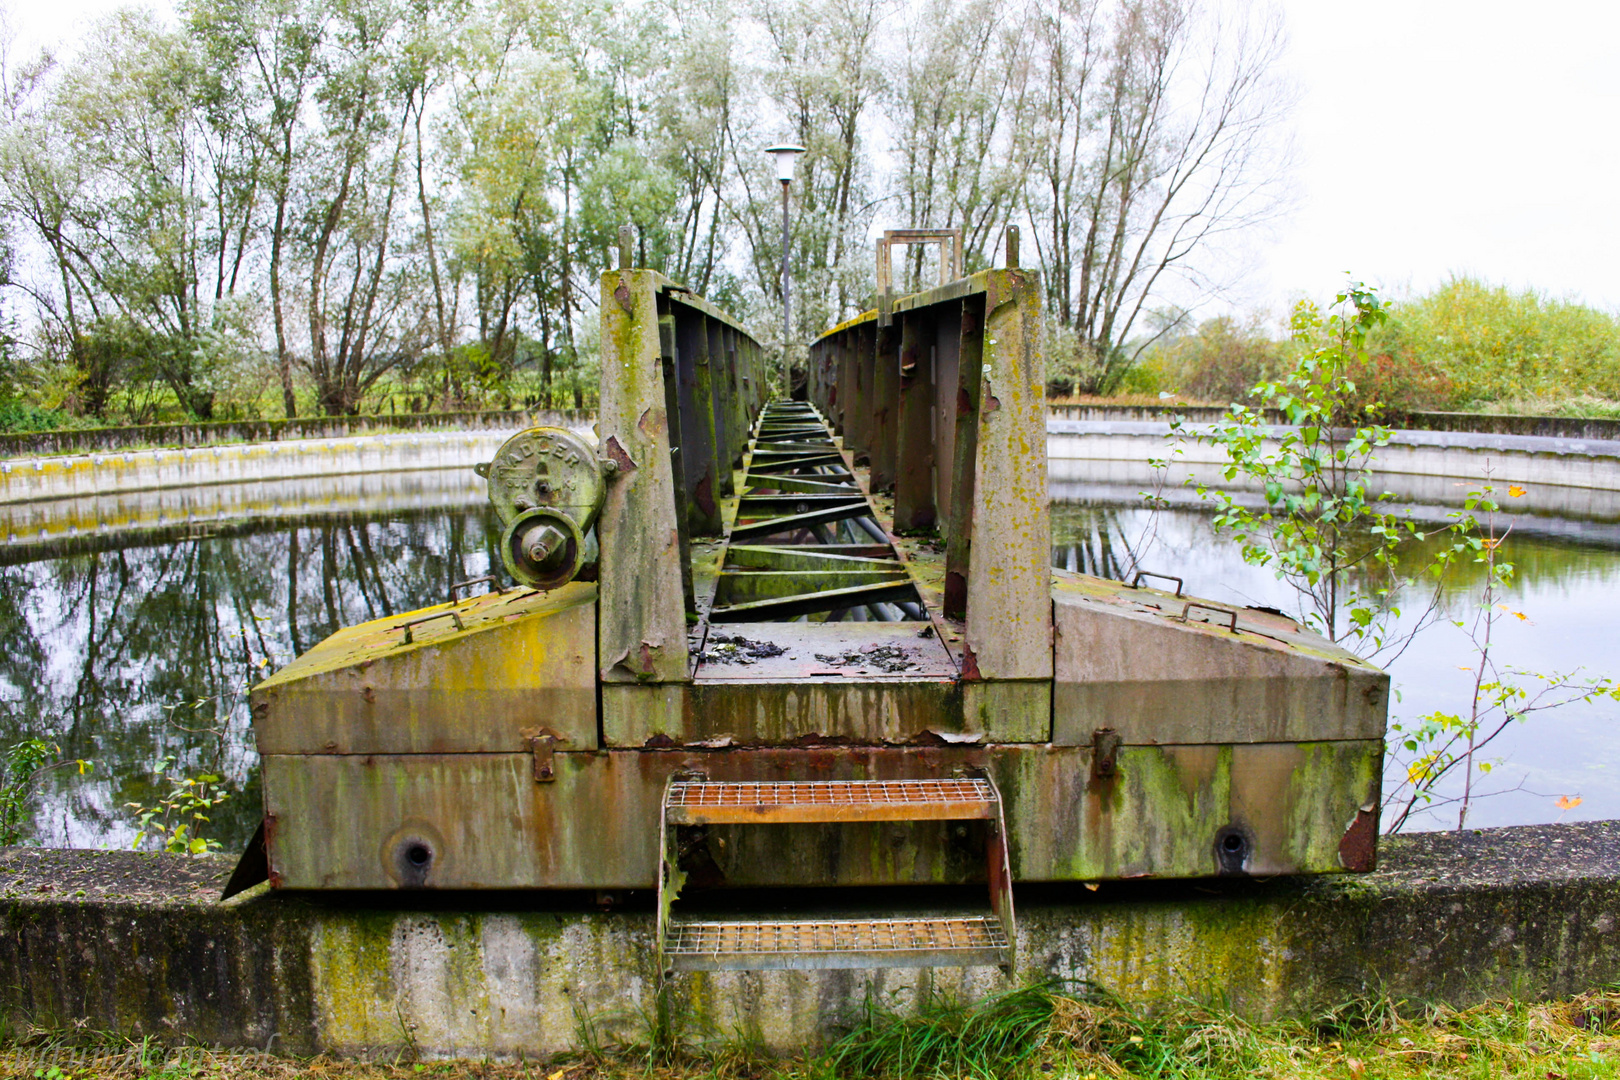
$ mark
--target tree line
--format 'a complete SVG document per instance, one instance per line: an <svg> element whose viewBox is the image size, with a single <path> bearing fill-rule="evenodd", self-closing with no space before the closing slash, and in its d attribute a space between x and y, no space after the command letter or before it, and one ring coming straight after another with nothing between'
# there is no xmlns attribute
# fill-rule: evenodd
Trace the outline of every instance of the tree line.
<svg viewBox="0 0 1620 1080"><path fill-rule="evenodd" d="M1284 39L1276 14L1240 3L1148 0L183 0L173 22L126 9L93 26L65 55L6 56L0 80L0 214L4 224L5 398L92 417L352 414L368 406L452 407L491 402L588 407L594 394L596 276L609 265L620 225L635 226L635 259L750 319L790 360L813 335L873 303L872 233L886 227L961 228L969 271L992 264L1007 224L1020 223L1046 282L1053 364L1084 389L1110 390L1163 326L1163 307L1215 281L1222 237L1276 212L1286 171L1288 89L1273 73ZM793 333L780 339L780 189L762 148L785 137L807 147L792 189ZM920 256L905 280L924 282Z"/></svg>

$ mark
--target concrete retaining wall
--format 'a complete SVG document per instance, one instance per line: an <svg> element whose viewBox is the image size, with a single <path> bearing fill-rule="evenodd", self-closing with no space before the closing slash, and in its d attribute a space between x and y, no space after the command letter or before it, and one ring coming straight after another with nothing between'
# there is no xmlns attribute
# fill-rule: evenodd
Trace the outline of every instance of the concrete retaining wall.
<svg viewBox="0 0 1620 1080"><path fill-rule="evenodd" d="M395 434L44 458L0 463L0 545L17 547L100 533L328 513L361 513L412 506L474 505L486 500L485 483L472 472L472 465L490 459L512 431L504 430Z"/></svg>
<svg viewBox="0 0 1620 1080"><path fill-rule="evenodd" d="M370 433L453 430L515 430L534 425L587 425L595 418L587 412L572 410L491 410L358 416L144 425L49 431L0 433L0 458L27 457L159 447L194 447L236 442L266 442L305 439L343 438Z"/></svg>
<svg viewBox="0 0 1620 1080"><path fill-rule="evenodd" d="M1425 411L1411 411L1385 417L1385 426L1405 430L1529 436L1570 439L1620 441L1620 419L1598 419L1526 415ZM1168 403L1160 405L1129 406L1107 405L1050 405L1047 414L1054 419L1088 421L1139 421L1166 422L1173 416L1182 416L1188 423L1213 423L1228 414L1223 407L1192 407ZM1281 424L1286 419L1280 410L1265 410L1267 422Z"/></svg>
<svg viewBox="0 0 1620 1080"><path fill-rule="evenodd" d="M476 504L482 485L470 471L472 464L489 459L514 428L477 431L388 434L0 461L0 544L15 546L132 529L334 512L367 512L402 500L411 506ZM1515 511L1620 521L1620 443L1587 439L1402 431L1378 456L1381 481L1405 501L1449 506L1490 467L1498 485L1522 484L1529 494L1511 505ZM1218 450L1188 441L1168 472L1156 473L1148 462L1170 456L1169 424L1157 421L1048 419L1049 486L1053 499L1100 498L1135 500L1140 491L1159 485L1173 502L1190 474L1215 482L1224 459Z"/></svg>
<svg viewBox="0 0 1620 1080"><path fill-rule="evenodd" d="M1374 457L1380 484L1407 501L1435 505L1455 505L1470 485L1482 483L1488 469L1500 496L1511 483L1529 489L1524 500L1512 503L1515 511L1542 511L1601 519L1620 517L1620 441L1553 437L1400 430ZM1184 438L1176 455L1168 422L1052 419L1048 421L1049 479L1053 498L1085 497L1087 486L1111 485L1128 491L1129 495L1160 482L1168 489L1180 489L1191 475L1215 486L1236 487L1220 476L1227 459L1221 449ZM1147 464L1152 459L1169 460L1169 468L1158 473ZM1191 424L1188 435L1204 428Z"/></svg>
<svg viewBox="0 0 1620 1080"><path fill-rule="evenodd" d="M569 896L422 893L364 897L251 894L223 906L213 900L230 862L132 853L5 849L0 861L0 1009L25 1022L290 1051L377 1055L413 1048L425 1056L542 1054L577 1046L583 1024L595 1024L608 1039L642 1037L655 1005L650 903L620 914L587 910ZM1164 885L1106 882L1094 893L1081 888L1019 890L1020 979L1088 979L1139 1001L1216 995L1254 1017L1305 1014L1375 992L1465 1005L1492 996L1568 995L1620 977L1620 821L1412 836L1386 842L1381 869L1372 875ZM814 1045L853 1020L869 993L904 1004L922 987L976 997L1009 985L995 969L741 973L676 976L672 1012L691 1034L749 1034L780 1050Z"/></svg>
<svg viewBox="0 0 1620 1080"><path fill-rule="evenodd" d="M0 503L79 498L127 492L224 484L243 484L371 473L466 468L493 455L510 431L483 431L394 434L82 455L0 462Z"/></svg>

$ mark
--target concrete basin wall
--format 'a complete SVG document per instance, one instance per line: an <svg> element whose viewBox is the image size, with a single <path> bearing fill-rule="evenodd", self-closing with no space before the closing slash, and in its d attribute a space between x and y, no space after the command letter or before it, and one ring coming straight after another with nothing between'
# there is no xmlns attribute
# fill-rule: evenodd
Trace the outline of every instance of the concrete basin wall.
<svg viewBox="0 0 1620 1080"><path fill-rule="evenodd" d="M1507 485L1519 485L1528 490L1511 504L1515 512L1543 512L1602 519L1620 518L1620 441L1580 438L1463 432L1395 430L1391 443L1377 451L1374 462L1379 485L1408 502L1454 506L1468 487L1481 485L1488 474L1504 504ZM1054 499L1123 496L1135 500L1137 492L1160 485L1173 502L1191 476L1211 485L1241 490L1243 481L1227 482L1220 473L1227 460L1220 448L1201 444L1190 438L1173 442L1169 423L1154 421L1048 419L1049 490ZM1163 470L1151 467L1153 459L1168 462ZM1206 425L1190 425L1189 433L1205 429ZM1197 501L1188 491L1186 501Z"/></svg>
<svg viewBox="0 0 1620 1080"><path fill-rule="evenodd" d="M533 894L248 895L225 905L213 900L231 861L127 853L4 849L0 862L0 1008L16 1020L237 1046L374 1057L412 1050L424 1056L535 1056L577 1047L590 1027L604 1040L643 1040L657 1010L650 903L607 914L584 906L580 897ZM1185 996L1218 999L1252 1018L1305 1015L1373 993L1466 1005L1489 997L1567 995L1620 978L1620 821L1411 836L1385 842L1381 869L1371 875L1179 884L1105 883L1098 890L1022 888L1018 893L1020 963L1014 982L990 968L676 975L670 991L670 1014L689 1038L747 1036L780 1051L814 1047L854 1021L868 995L903 1007L925 989L976 998L1031 979L1087 980L1145 1003Z"/></svg>
<svg viewBox="0 0 1620 1080"><path fill-rule="evenodd" d="M173 449L131 451L0 461L0 545L23 546L98 533L332 513L361 513L412 506L483 505L487 499L485 482L474 474L471 466L490 459L513 431L401 433ZM589 434L589 426L574 429Z"/></svg>

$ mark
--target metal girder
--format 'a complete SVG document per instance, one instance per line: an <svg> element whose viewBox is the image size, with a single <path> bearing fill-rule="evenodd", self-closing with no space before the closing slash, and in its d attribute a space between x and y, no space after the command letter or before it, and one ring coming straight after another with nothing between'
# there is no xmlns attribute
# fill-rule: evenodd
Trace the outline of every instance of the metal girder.
<svg viewBox="0 0 1620 1080"><path fill-rule="evenodd" d="M870 508L864 501L843 503L820 508L804 513L785 516L734 526L731 535L733 541L751 538L768 536L864 516L870 513Z"/></svg>
<svg viewBox="0 0 1620 1080"><path fill-rule="evenodd" d="M898 601L918 602L918 595L914 584L907 578L899 581L789 596L773 599L713 608L709 612L710 623L755 622L795 617L855 606Z"/></svg>
<svg viewBox="0 0 1620 1080"><path fill-rule="evenodd" d="M773 475L758 485L759 489L816 494L849 495L860 496L859 489L852 484L829 483L821 480L785 475ZM753 488L745 491L744 496L755 493Z"/></svg>

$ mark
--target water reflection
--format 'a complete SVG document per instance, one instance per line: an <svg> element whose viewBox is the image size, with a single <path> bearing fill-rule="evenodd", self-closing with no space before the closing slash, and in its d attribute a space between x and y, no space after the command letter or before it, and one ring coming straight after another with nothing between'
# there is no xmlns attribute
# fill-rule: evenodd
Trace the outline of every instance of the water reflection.
<svg viewBox="0 0 1620 1080"><path fill-rule="evenodd" d="M52 776L40 795L33 838L52 846L123 846L136 835L126 803L152 801L160 792L149 769L169 755L187 775L217 770L235 794L216 817L214 834L232 849L244 843L259 817L260 794L246 703L246 687L340 627L441 601L452 583L489 572L499 528L484 508L458 507L178 529L138 537L83 536L59 545L0 552L0 746L37 733L59 740L67 754L97 762L91 777ZM1524 529L1509 537L1505 553L1520 570L1505 602L1530 617L1498 626L1502 660L1530 670L1617 673L1614 613L1620 606L1620 542L1613 525L1564 519L1553 529ZM1120 579L1137 567L1184 578L1188 592L1221 602L1298 609L1292 591L1266 570L1243 564L1235 545L1212 536L1206 514L1187 508L1160 511L1106 501L1053 506L1054 565ZM1497 789L1522 788L1481 802L1469 821L1477 825L1557 820L1556 797L1577 794L1585 801L1566 818L1620 817L1620 708L1612 702L1548 713L1509 731L1492 751L1506 766L1490 777ZM1391 709L1399 718L1461 709L1467 702L1469 646L1461 632L1444 623L1429 630L1391 668L1400 696ZM1449 615L1461 619L1472 612L1476 574L1465 568L1441 598ZM1429 815L1417 827L1454 826L1455 816Z"/></svg>
<svg viewBox="0 0 1620 1080"><path fill-rule="evenodd" d="M1563 519L1555 530L1530 519L1519 519L1503 545L1503 556L1516 565L1516 576L1500 601L1528 618L1500 620L1495 631L1497 664L1538 672L1620 676L1615 611L1620 609L1620 542L1611 523ZM1053 565L1081 570L1120 568L1103 575L1122 580L1134 566L1183 578L1188 593L1228 604L1268 606L1299 615L1299 596L1269 570L1244 563L1235 542L1214 536L1207 513L1181 508L1151 512L1142 507L1090 502L1053 506ZM1469 825L1480 826L1620 817L1620 706L1611 700L1572 706L1513 725L1491 746L1489 757L1500 764L1485 781L1490 794L1470 810ZM1470 640L1451 620L1470 621L1477 610L1482 569L1466 563L1446 580L1440 596L1440 621L1419 634L1409 649L1388 665L1398 696L1391 704L1392 718L1411 719L1437 711L1466 712L1471 696L1471 676L1463 669L1475 660ZM1455 828L1456 811L1415 814L1412 828ZM1556 805L1560 796L1580 797L1582 804L1566 813Z"/></svg>
<svg viewBox="0 0 1620 1080"><path fill-rule="evenodd" d="M363 517L341 517L154 535L120 548L106 538L86 539L64 551L34 548L29 559L0 567L0 745L38 734L60 742L66 755L96 762L91 777L53 776L41 791L33 836L47 846L126 846L135 836L127 802L150 802L162 793L149 769L161 758L172 756L183 773L219 772L236 794L215 818L214 833L230 849L245 843L260 815L256 762L246 705L246 688L341 626L443 601L451 583L487 573L499 528L486 510L457 508Z"/></svg>

